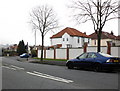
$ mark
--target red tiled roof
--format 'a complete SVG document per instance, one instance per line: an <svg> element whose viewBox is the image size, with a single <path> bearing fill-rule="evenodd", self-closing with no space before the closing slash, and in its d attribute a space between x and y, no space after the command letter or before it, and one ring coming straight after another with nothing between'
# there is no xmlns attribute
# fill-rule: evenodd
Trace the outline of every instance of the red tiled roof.
<svg viewBox="0 0 120 91"><path fill-rule="evenodd" d="M53 38L61 38L64 33L67 33L71 36L76 36L89 38L91 37L73 28L70 28L68 27L64 29L51 37L50 36L51 40Z"/></svg>
<svg viewBox="0 0 120 91"><path fill-rule="evenodd" d="M101 39L116 39L118 37L107 32L104 32L102 31ZM92 39L97 39L97 34L95 32L89 35Z"/></svg>
<svg viewBox="0 0 120 91"><path fill-rule="evenodd" d="M117 40L120 40L120 36L117 36Z"/></svg>
<svg viewBox="0 0 120 91"><path fill-rule="evenodd" d="M12 49L17 49L19 47L17 45L13 45L9 47Z"/></svg>
<svg viewBox="0 0 120 91"><path fill-rule="evenodd" d="M62 47L62 44L58 44L57 43L56 48L58 48ZM51 45L53 46L47 47L50 48L54 48L55 45Z"/></svg>

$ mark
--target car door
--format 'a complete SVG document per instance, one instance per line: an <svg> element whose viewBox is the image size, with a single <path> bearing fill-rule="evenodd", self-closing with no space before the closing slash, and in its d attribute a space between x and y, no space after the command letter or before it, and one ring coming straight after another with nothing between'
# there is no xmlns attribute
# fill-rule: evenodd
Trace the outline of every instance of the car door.
<svg viewBox="0 0 120 91"><path fill-rule="evenodd" d="M75 66L84 67L86 65L85 60L86 62L87 54L88 53L83 53L83 54L76 58L78 59L75 64L77 65Z"/></svg>
<svg viewBox="0 0 120 91"><path fill-rule="evenodd" d="M95 53L89 53L86 59L86 67L91 68L95 62L95 61L97 57Z"/></svg>

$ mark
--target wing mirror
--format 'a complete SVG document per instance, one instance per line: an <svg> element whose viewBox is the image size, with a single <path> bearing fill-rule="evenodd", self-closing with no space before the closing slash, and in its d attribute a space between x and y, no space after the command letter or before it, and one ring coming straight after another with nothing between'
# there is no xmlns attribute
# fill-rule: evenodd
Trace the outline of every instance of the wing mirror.
<svg viewBox="0 0 120 91"><path fill-rule="evenodd" d="M79 59L79 57L76 57L76 59Z"/></svg>

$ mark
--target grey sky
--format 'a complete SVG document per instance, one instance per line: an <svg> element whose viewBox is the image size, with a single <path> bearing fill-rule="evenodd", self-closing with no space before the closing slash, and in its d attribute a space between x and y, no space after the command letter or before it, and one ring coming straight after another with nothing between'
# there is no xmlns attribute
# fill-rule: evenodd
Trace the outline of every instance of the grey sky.
<svg viewBox="0 0 120 91"><path fill-rule="evenodd" d="M48 32L48 33L45 38L45 46L50 45L50 41L49 37L50 37L54 34L60 31L64 28L67 27L71 27L80 30L81 32L85 32L88 34L90 34L94 32L93 27L91 22L85 23L80 25L76 25L76 23L72 20L70 16L72 12L67 8L67 4L68 6L71 0L0 0L0 35L0 44L12 44L19 43L19 41L23 39L25 42L26 45L27 41L30 45L34 45L35 44L34 39L34 33L32 30L32 28L28 22L30 21L30 17L29 14L34 7L45 4L52 6L54 10L57 14L58 20L59 18L59 23L61 27L53 32ZM113 20L109 22L108 22L103 30L109 32L113 31L115 35L118 35L118 20ZM37 45L39 45L41 44L41 40L40 33L41 32L37 31Z"/></svg>

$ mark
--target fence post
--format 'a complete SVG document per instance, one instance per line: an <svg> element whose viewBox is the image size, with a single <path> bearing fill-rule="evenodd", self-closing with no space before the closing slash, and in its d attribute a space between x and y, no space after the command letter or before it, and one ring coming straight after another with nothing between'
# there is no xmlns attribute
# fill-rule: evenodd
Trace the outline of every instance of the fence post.
<svg viewBox="0 0 120 91"><path fill-rule="evenodd" d="M38 53L39 48L37 48L36 52L37 54L37 58L39 54Z"/></svg>
<svg viewBox="0 0 120 91"><path fill-rule="evenodd" d="M68 46L66 50L67 52L67 60L69 60L69 48Z"/></svg>
<svg viewBox="0 0 120 91"><path fill-rule="evenodd" d="M88 44L89 43L85 42L83 48L84 46L83 50L84 49L83 51L84 53L87 52L87 48Z"/></svg>
<svg viewBox="0 0 120 91"><path fill-rule="evenodd" d="M56 59L56 47L54 47L54 59Z"/></svg>
<svg viewBox="0 0 120 91"><path fill-rule="evenodd" d="M111 55L111 42L109 41L107 41L107 54Z"/></svg>

